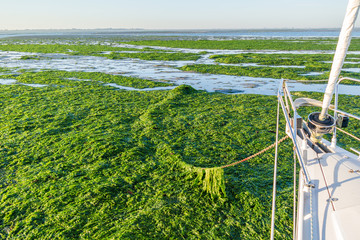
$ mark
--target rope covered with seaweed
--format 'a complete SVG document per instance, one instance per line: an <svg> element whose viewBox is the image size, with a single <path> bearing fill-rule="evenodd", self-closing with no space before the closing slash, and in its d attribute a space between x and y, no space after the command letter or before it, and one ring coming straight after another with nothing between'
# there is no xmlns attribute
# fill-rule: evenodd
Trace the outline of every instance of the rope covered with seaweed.
<svg viewBox="0 0 360 240"><path fill-rule="evenodd" d="M259 152L252 155L246 158L241 160L227 165L221 166L218 168L225 168L233 166L245 161L249 160L265 152L266 151L267 151L272 148L275 147L276 143L276 142L271 145L260 151ZM278 143L280 143L284 141L288 138L290 137L287 134L286 136L279 140ZM205 169L204 167L203 169Z"/></svg>
<svg viewBox="0 0 360 240"><path fill-rule="evenodd" d="M220 199L224 199L226 196L225 186L224 173L224 168L230 167L253 158L276 146L276 145L276 142L271 145L260 151L259 152L239 161L226 165L218 167L206 168L195 167L185 163L181 161L181 164L187 171L192 172L196 172L197 176L195 182L202 183L203 187L203 191L209 193L213 197L217 196ZM277 142L280 143L286 140L290 136L285 136Z"/></svg>

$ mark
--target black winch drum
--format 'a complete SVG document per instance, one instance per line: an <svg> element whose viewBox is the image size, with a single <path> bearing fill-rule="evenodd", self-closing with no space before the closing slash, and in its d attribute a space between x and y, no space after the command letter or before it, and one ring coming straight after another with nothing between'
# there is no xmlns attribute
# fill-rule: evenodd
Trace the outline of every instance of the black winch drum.
<svg viewBox="0 0 360 240"><path fill-rule="evenodd" d="M333 117L328 114L326 116L325 120L323 120L323 121L319 119L320 113L321 112L315 112L308 115L308 126L312 133L319 134L326 134L331 133L335 125L335 121Z"/></svg>

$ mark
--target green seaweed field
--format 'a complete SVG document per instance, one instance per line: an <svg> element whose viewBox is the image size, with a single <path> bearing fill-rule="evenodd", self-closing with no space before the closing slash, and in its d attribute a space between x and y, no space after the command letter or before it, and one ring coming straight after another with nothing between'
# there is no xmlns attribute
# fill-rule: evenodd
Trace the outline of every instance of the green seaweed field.
<svg viewBox="0 0 360 240"><path fill-rule="evenodd" d="M249 156L275 142L277 97L257 94L222 94L196 90L189 85L181 85L169 91L127 91L103 84L114 83L138 89L171 86L169 82L157 82L139 78L95 72L47 70L33 71L20 69L16 75L8 69L2 68L3 79L16 79L16 84L0 84L0 239L266 239L270 236L271 198L273 175L274 149L241 164L218 171L218 167L232 163ZM279 172L275 238L280 239L292 239L293 152L291 140L279 144ZM115 52L105 57L115 59L124 57L162 60L166 59L181 60L197 59L201 54L171 53L152 50L121 55L123 49L100 46L94 47L75 45L70 47L78 55L98 55L105 50ZM10 51L44 53L65 53L69 48L58 45L21 45L7 43L0 47L1 51ZM328 63L314 64L318 61L327 61L330 56L295 57L289 65L298 64L320 68L328 68ZM360 114L359 106L360 97L344 95L339 100L344 110L352 109L354 114ZM250 58L242 56L213 55L216 61L230 64ZM285 65L284 60L280 63L255 53L256 63ZM295 92L294 98L305 96L321 99L322 94ZM340 144L357 145L340 134ZM171 43L172 47L192 45L190 43L177 41ZM359 125L353 125L348 128L354 134L359 134ZM281 118L280 137L284 137L285 121ZM230 67L213 65L231 73ZM44 87L34 87L22 84L44 84ZM207 47L225 43L207 42ZM270 46L265 41L253 46ZM207 177L210 170L214 170L212 180ZM302 43L309 48L314 43ZM271 46L282 46L280 41ZM239 43L235 41L228 46L234 46ZM27 59L36 62L36 57ZM72 78L87 81L73 81ZM164 41L163 45L171 44Z"/></svg>

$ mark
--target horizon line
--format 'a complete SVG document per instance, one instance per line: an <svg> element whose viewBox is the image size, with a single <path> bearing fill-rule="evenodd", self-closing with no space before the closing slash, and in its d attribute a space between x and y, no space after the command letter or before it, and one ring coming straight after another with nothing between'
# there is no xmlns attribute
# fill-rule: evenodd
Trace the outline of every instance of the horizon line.
<svg viewBox="0 0 360 240"><path fill-rule="evenodd" d="M340 30L341 28L305 28L183 28L185 29L178 28L170 29L172 28L167 29L137 28L107 28L58 28L50 29L46 28L22 29L0 29L0 31L66 31L93 30L93 31L100 30L104 31L105 30L111 31L111 30L134 31L253 31L251 30L260 31L295 31L302 30L315 31L322 30L329 31ZM354 29L355 31L360 29L360 27Z"/></svg>

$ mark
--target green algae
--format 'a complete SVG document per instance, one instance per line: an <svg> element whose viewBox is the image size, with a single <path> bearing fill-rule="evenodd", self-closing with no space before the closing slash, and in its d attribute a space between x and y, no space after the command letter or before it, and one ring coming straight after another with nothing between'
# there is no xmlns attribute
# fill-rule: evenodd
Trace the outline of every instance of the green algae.
<svg viewBox="0 0 360 240"><path fill-rule="evenodd" d="M337 42L337 39L331 38L312 38L306 39L302 38L296 39L255 39L233 40L149 40L131 41L123 42L135 45L157 46L179 48L202 49L246 50L284 50L288 51L297 50L330 50L335 51ZM360 38L353 38L349 50L352 51L356 51L360 50Z"/></svg>
<svg viewBox="0 0 360 240"><path fill-rule="evenodd" d="M256 63L260 65L272 65L277 66L281 65L290 66L304 66L306 70L317 71L321 71L330 69L331 63L325 63L325 61L332 61L333 55L331 54L262 54L248 53L246 54L218 55L211 56L212 59L215 59L216 62L229 64L250 63Z"/></svg>
<svg viewBox="0 0 360 240"><path fill-rule="evenodd" d="M99 53L105 51L141 51L141 49L131 48L116 47L103 45L81 45L59 44L26 44L11 43L7 44L0 44L0 50L3 51L29 52L36 53L60 53L78 55L86 55L94 53ZM149 49L146 50L149 51Z"/></svg>
<svg viewBox="0 0 360 240"><path fill-rule="evenodd" d="M144 80L107 74L57 71L26 72L12 77L23 83L34 83L49 84L44 89L18 85L1 85L0 146L0 210L0 238L7 239L259 239L269 238L270 230L271 200L274 151L270 151L245 163L223 170L218 167L244 158L261 150L275 141L276 111L276 97L256 95L228 95L197 91L188 86L181 86L171 91L140 92L136 91L117 91L98 82L112 83L139 88L160 86L164 84ZM292 144L288 141L280 145L277 216L275 237L281 239L292 239ZM340 103L345 111L360 104L359 96L341 96ZM359 146L339 133L341 146ZM322 94L294 93L294 98L305 96L320 99ZM351 122L349 131L355 135L359 133L359 126ZM279 77L288 75L296 77L302 72L292 74L281 71L277 73ZM253 72L263 72L268 77L272 70L261 68ZM305 117L311 108L303 108L301 114ZM67 78L73 78L92 81L74 81ZM234 71L229 67L224 73ZM354 114L360 114L356 106ZM280 126L286 126L282 118ZM282 137L285 127L281 127ZM255 69L249 68L246 74Z"/></svg>
<svg viewBox="0 0 360 240"><path fill-rule="evenodd" d="M173 85L168 83L162 82L156 82L148 80L132 77L125 77L127 76L109 74L97 72L74 72L62 71L48 70L50 71L36 72L26 72L16 76L8 75L22 83L52 84L58 86L76 86L81 85L85 86L94 85L100 85L106 83L114 83L123 86L132 87L140 89L145 88L149 88L165 86L169 86ZM75 81L70 79L75 79L81 81Z"/></svg>
<svg viewBox="0 0 360 240"><path fill-rule="evenodd" d="M232 75L243 76L255 77L268 78L282 79L303 80L309 80L326 79L329 73L327 72L319 75L311 76L304 76L310 71L300 68L271 67L261 66L257 67L251 66L233 66L221 65L199 64L194 64L192 65L187 65L180 68L181 70L186 71L203 73L218 74Z"/></svg>
<svg viewBox="0 0 360 240"><path fill-rule="evenodd" d="M274 134L268 132L268 128L274 128L275 123L268 114L274 111L275 97L248 95L222 95L196 91L188 87L182 87L166 92L113 91L100 85L87 86L75 81L77 86L38 88L16 85L1 86L1 148L0 155L3 160L0 167L6 181L2 183L0 205L1 233L2 238L78 238L106 239L117 238L156 238L160 239L177 238L263 238L269 234L272 157L270 152L251 162L224 171L224 178L215 174L211 175L224 180L226 197L218 198L204 191L204 183L195 169L192 173L186 166L197 169L217 167L253 153L274 140ZM291 210L279 199L281 211L286 211L278 220L282 227L279 236L286 238L290 234ZM281 194L291 195L291 184L280 179ZM260 116L264 121L249 125L243 115ZM281 167L286 180L292 176L285 161ZM252 108L245 108L244 103L252 103ZM273 100L263 105L264 99Z"/></svg>
<svg viewBox="0 0 360 240"><path fill-rule="evenodd" d="M180 68L180 70L204 73L232 75L267 78L301 80L322 80L328 78L331 67L331 61L333 57L333 54L269 54L247 53L245 54L237 54L215 55L210 56L210 58L215 60L215 62L222 63L225 65L201 64L193 64L184 66ZM343 67L346 68L356 68L360 67L355 55L348 55L346 61L351 63L345 63ZM347 77L359 78L360 74L342 71L342 76ZM229 64L246 64L249 63L253 63L259 66L234 66ZM312 72L317 72L320 74L314 75L307 75Z"/></svg>
<svg viewBox="0 0 360 240"><path fill-rule="evenodd" d="M157 46L180 48L203 49L215 49L238 50L335 50L336 45L336 41L333 39L311 39L307 40L303 39L286 40L276 39L246 39L244 40L166 40L168 41L160 40L130 41L125 43L136 45Z"/></svg>
<svg viewBox="0 0 360 240"><path fill-rule="evenodd" d="M242 76L254 77L267 78L282 79L299 80L324 80L328 79L331 66L330 64L320 63L310 64L304 68L279 67L273 66L241 66L223 65L201 64L193 64L184 66L179 69L183 71L204 73L217 74L231 75ZM350 72L342 71L340 76L345 77L360 78L360 73L354 73ZM308 74L314 71L321 71L319 74L315 75ZM328 68L325 66L328 65Z"/></svg>
<svg viewBox="0 0 360 240"><path fill-rule="evenodd" d="M173 61L182 61L197 60L202 56L199 54L175 52L166 53L162 52L153 52L151 53L112 53L108 55L98 55L101 56L106 57L110 59L118 59L131 58L135 58L145 60L152 60Z"/></svg>
<svg viewBox="0 0 360 240"><path fill-rule="evenodd" d="M0 151L1 163L0 234L1 238L108 239L116 238L127 239L240 239L261 239L269 237L271 204L273 151L236 166L218 172L218 167L244 158L259 151L275 141L275 129L276 97L256 95L228 95L198 91L184 85L170 91L139 92L135 91L114 91L99 84L85 85L77 81L73 85L64 87L33 88L19 85L1 85ZM289 141L280 145L279 162L277 228L276 237L283 239L292 239L292 146ZM341 105L347 110L349 103L359 105L360 97L340 96ZM356 134L359 128L354 126L351 131ZM281 125L285 124L282 118Z"/></svg>
<svg viewBox="0 0 360 240"><path fill-rule="evenodd" d="M57 44L11 44L1 45L0 43L0 51L13 51L20 52L43 53L58 53L71 55L94 56L107 57L105 58L113 59L134 58L146 60L166 60L170 61L187 60L197 60L202 56L199 54L190 53L172 52L164 52L163 50L159 50L148 48L143 49L131 48L118 47L102 45L79 45ZM42 58L38 56L22 56L20 60L39 60Z"/></svg>

